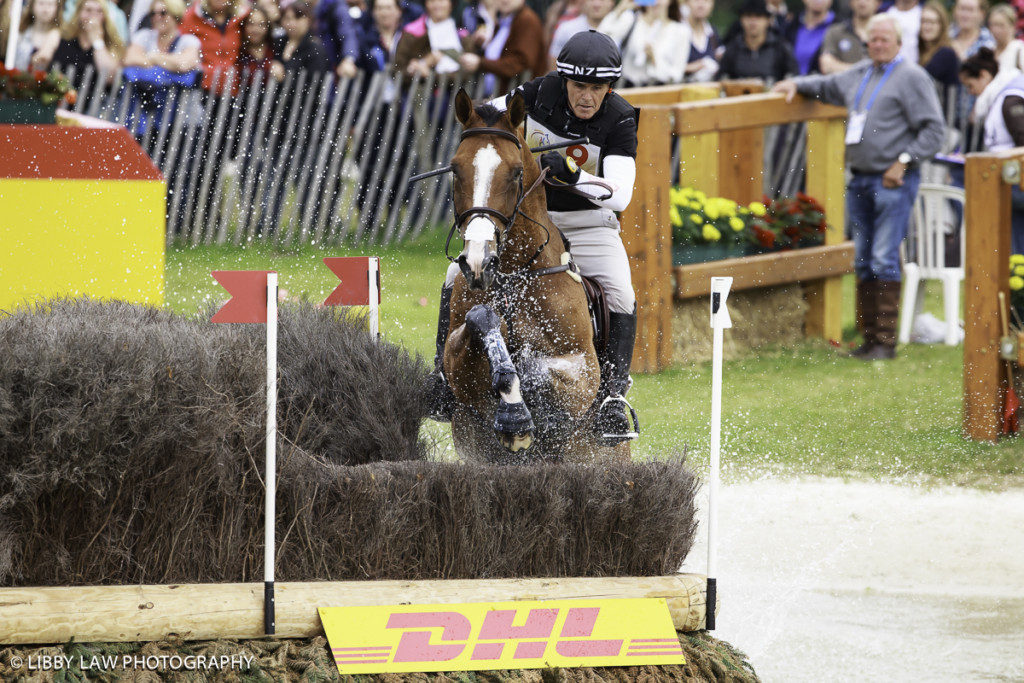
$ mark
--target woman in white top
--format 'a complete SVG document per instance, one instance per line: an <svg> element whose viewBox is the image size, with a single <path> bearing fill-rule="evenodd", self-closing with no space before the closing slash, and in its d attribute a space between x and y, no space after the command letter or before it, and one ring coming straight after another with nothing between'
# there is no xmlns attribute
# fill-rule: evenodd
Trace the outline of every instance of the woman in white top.
<svg viewBox="0 0 1024 683"><path fill-rule="evenodd" d="M685 70L687 82L707 82L715 77L719 68L718 59L724 50L718 35L710 23L709 18L714 8L714 0L687 0L688 13L684 24L688 30L689 38L689 50L688 63Z"/></svg>
<svg viewBox="0 0 1024 683"><path fill-rule="evenodd" d="M201 63L200 40L193 35L180 33L179 26L186 8L181 0L153 0L149 13L152 29L140 29L133 37L124 57L124 65L144 67L155 66L176 73L185 73L198 69Z"/></svg>
<svg viewBox="0 0 1024 683"><path fill-rule="evenodd" d="M45 69L48 64L60 41L60 22L61 10L58 0L29 0L23 13L20 25L20 33L13 67L20 70L35 69Z"/></svg>
<svg viewBox="0 0 1024 683"><path fill-rule="evenodd" d="M1009 69L1021 70L1024 63L1024 41L1015 38L1017 15L1016 11L1010 6L1005 4L1000 4L991 9L988 19L988 28L995 42L994 52L999 63L1001 71Z"/></svg>
<svg viewBox="0 0 1024 683"><path fill-rule="evenodd" d="M689 31L680 20L681 16L678 0L623 0L601 23L600 31L608 35L619 44L622 52L622 78L627 87L658 84L679 83L683 82L689 55Z"/></svg>

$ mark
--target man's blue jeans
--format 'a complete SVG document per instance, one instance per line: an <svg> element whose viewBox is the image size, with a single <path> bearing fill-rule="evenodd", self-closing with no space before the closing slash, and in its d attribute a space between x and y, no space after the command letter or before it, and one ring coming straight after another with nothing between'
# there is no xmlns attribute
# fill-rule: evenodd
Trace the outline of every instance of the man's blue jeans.
<svg viewBox="0 0 1024 683"><path fill-rule="evenodd" d="M849 231L855 246L855 271L858 279L865 280L899 281L901 276L900 245L906 236L912 210L920 182L920 175L918 169L907 169L902 186L895 188L883 188L882 174L854 174L847 188L846 208Z"/></svg>

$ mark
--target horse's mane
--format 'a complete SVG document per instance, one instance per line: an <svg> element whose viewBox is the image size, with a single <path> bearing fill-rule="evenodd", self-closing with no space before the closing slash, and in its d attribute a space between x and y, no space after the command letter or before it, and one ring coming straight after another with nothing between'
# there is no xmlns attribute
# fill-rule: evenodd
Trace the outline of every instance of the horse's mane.
<svg viewBox="0 0 1024 683"><path fill-rule="evenodd" d="M483 119L484 125L489 126L495 125L501 118L504 112L489 104L483 104L475 107L475 113Z"/></svg>

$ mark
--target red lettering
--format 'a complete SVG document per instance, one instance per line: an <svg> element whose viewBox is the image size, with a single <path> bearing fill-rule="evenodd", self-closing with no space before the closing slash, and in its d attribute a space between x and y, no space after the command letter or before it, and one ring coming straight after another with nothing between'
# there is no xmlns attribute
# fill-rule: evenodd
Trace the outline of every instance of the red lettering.
<svg viewBox="0 0 1024 683"><path fill-rule="evenodd" d="M426 612L424 613L407 613L391 614L385 628L442 628L441 641L468 640L472 625L466 617L456 612ZM431 632L403 632L393 660L395 662L427 662L448 661L459 656L466 646L465 644L434 644L430 642Z"/></svg>

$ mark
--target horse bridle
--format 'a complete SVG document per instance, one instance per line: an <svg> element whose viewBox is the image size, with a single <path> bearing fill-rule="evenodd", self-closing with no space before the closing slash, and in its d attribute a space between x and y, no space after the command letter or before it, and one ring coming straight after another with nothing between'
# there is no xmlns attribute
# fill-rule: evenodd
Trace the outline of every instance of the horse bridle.
<svg viewBox="0 0 1024 683"><path fill-rule="evenodd" d="M497 219L504 229L496 232L496 249L499 259L508 233L516 219L521 215L521 206L526 197L544 182L547 172L547 168L542 168L536 180L524 192L523 175L519 175L517 179L518 186L517 199L512 213L508 216L495 209L485 206L473 206L457 214L447 237L445 245L445 255L451 263L458 261L449 254L450 243L455 233L473 216L484 215L492 220ZM500 137L513 142L521 153L522 143L518 135L504 129L489 127L465 129L460 136L460 144L468 137L487 135ZM543 224L547 234L545 240L530 259L526 263L527 267L538 257L550 240L550 233Z"/></svg>

